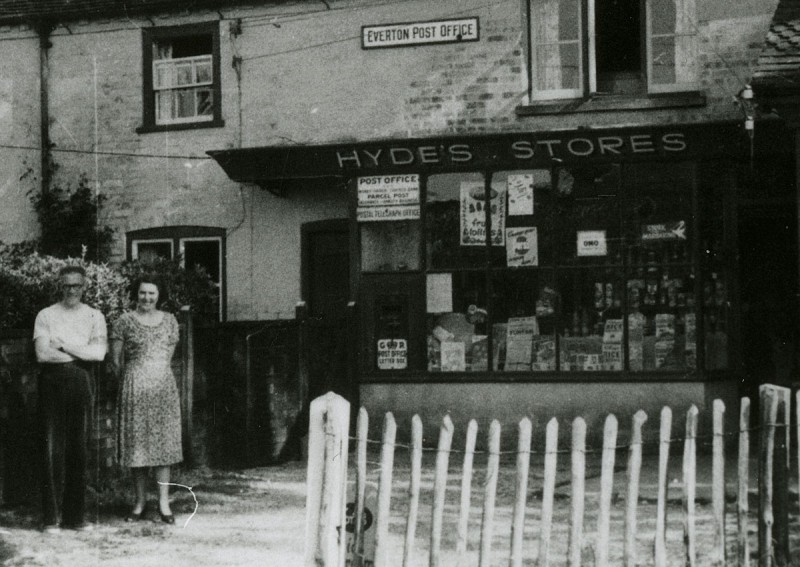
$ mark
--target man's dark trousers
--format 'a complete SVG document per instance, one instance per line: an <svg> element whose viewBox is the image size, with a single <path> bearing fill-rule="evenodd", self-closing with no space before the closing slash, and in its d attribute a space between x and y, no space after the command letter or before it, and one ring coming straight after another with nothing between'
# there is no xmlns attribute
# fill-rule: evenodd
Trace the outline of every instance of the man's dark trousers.
<svg viewBox="0 0 800 567"><path fill-rule="evenodd" d="M79 526L84 523L88 449L88 436L93 397L92 381L88 366L74 362L58 364L42 364L39 382L39 407L42 430L43 452L42 485L43 522L45 526L61 524L67 526Z"/></svg>

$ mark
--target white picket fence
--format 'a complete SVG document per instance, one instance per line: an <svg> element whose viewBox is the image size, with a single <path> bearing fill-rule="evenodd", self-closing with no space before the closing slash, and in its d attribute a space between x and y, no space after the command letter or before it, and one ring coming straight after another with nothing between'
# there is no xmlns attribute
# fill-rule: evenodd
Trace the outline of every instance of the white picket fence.
<svg viewBox="0 0 800 567"><path fill-rule="evenodd" d="M796 510L790 513L791 398L789 389L765 384L760 391L760 424L751 428L749 398L741 398L738 432L724 432L724 404L718 399L713 404L713 434L711 438L711 545L702 546L706 553L699 557L696 506L699 409L692 405L685 417L682 469L682 558L669 555L667 543L668 467L672 437L672 412L668 406L661 410L659 430L656 516L651 557L644 557L637 544L640 506L640 483L643 459L642 429L648 417L642 410L633 415L628 444L618 447L618 421L612 414L605 421L601 454L600 483L592 559L587 560L585 535L586 495L586 441L586 423L580 416L572 422L570 450L558 450L559 422L554 418L547 423L544 451L532 447L532 422L526 417L518 423L514 490L509 550L493 549L498 478L501 465L501 426L495 419L489 427L486 452L476 452L477 422L469 421L464 450L452 450L454 427L449 415L443 418L438 438L429 518L424 518L431 530L426 563L431 567L476 564L468 549L474 547L479 567L506 563L512 567L534 564L543 567L558 563L576 567L583 564L609 566L615 465L619 449L627 450L627 462L621 559L624 566L651 565L662 567L675 563L692 566L750 565L755 562L761 567L791 565L790 516L800 517ZM368 439L368 414L362 407L358 414L355 456L355 508L351 519L350 553L346 541L349 428L350 409L347 401L331 393L312 401L310 414L305 565L309 567L381 567L414 565L420 507L423 454L423 434L420 416L413 416L410 445L396 444L397 427L391 412L384 416L382 441ZM399 445L410 450L410 468L401 559L389 539L395 450ZM566 557L556 557L553 543L557 461L559 453L570 454L570 506ZM380 461L374 527L374 557L364 555L364 521L369 443L380 443ZM463 455L455 548L442 548L449 460L455 453ZM726 535L725 476L725 437L738 436L735 543ZM534 546L525 541L528 504L531 453L544 455L539 519ZM468 530L472 495L473 462L476 453L486 453L486 465L479 541L470 546ZM758 432L758 511L755 523L748 504L751 433ZM800 471L800 424L797 430L797 471ZM795 423L800 423L800 395L798 391ZM757 543L747 536L757 527ZM525 558L525 549L536 552Z"/></svg>

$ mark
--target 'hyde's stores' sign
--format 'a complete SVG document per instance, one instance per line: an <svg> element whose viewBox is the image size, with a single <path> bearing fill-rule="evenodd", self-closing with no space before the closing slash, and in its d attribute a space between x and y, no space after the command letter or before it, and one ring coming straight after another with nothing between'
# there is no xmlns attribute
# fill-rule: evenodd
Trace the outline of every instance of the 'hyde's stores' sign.
<svg viewBox="0 0 800 567"><path fill-rule="evenodd" d="M583 158L613 158L654 155L676 155L687 151L688 142L684 132L668 131L661 133L640 133L625 135L608 134L604 135L578 134L570 136L509 139L508 143L498 147L476 146L467 141L442 144L437 143L405 145L401 142L349 149L337 148L335 153L338 167L341 171L387 167L479 164L502 156L506 160L523 164L548 163L554 160L573 160Z"/></svg>

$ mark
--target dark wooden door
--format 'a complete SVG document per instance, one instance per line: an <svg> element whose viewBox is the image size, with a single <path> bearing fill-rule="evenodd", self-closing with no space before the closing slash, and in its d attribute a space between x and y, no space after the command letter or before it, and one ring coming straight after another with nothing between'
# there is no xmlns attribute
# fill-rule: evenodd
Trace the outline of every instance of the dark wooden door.
<svg viewBox="0 0 800 567"><path fill-rule="evenodd" d="M309 382L309 398L312 399L329 391L334 391L354 403L356 390L349 367L350 330L347 310L350 299L350 268L348 223L345 219L306 224L303 228L303 248L304 252L303 279L304 298L307 304L307 318L304 324L305 340L305 353Z"/></svg>

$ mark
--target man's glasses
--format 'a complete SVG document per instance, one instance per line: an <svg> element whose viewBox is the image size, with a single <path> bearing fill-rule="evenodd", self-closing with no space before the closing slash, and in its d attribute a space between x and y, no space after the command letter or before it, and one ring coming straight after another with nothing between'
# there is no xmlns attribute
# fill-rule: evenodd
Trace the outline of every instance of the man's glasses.
<svg viewBox="0 0 800 567"><path fill-rule="evenodd" d="M61 288L63 289L76 290L84 287L84 284L61 284Z"/></svg>

